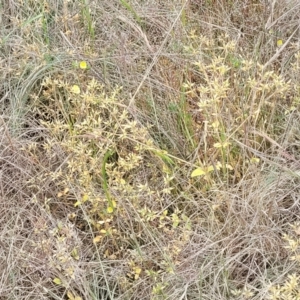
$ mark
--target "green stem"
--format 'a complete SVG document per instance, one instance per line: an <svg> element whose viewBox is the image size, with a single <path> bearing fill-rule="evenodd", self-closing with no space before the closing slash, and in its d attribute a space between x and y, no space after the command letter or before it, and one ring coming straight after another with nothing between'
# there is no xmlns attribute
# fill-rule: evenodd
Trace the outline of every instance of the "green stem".
<svg viewBox="0 0 300 300"><path fill-rule="evenodd" d="M102 166L102 177L103 179L102 186L105 192L107 200L108 200L110 208L111 207L113 207L112 197L109 191L108 187L107 176L106 170L106 166L108 159L116 152L112 150L108 150L105 154L103 159Z"/></svg>

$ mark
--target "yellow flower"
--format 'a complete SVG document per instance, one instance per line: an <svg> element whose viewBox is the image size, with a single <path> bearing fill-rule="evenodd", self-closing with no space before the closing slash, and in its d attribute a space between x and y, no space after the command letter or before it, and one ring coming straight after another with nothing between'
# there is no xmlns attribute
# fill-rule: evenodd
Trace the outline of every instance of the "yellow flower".
<svg viewBox="0 0 300 300"><path fill-rule="evenodd" d="M107 211L109 214L113 213L114 209L113 207L109 206L107 207Z"/></svg>
<svg viewBox="0 0 300 300"><path fill-rule="evenodd" d="M81 61L79 64L80 69L87 69L87 62L85 61Z"/></svg>

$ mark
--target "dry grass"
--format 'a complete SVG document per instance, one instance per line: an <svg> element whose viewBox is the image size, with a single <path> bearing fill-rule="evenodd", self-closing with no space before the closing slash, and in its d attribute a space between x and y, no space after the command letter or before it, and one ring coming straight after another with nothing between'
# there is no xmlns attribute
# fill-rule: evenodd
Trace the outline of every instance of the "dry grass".
<svg viewBox="0 0 300 300"><path fill-rule="evenodd" d="M299 1L162 1L150 0L142 4L138 1L51 1L15 0L1 3L0 55L2 80L0 84L0 199L1 203L0 236L0 299L217 299L299 299L299 171L300 67L298 18L300 11Z"/></svg>

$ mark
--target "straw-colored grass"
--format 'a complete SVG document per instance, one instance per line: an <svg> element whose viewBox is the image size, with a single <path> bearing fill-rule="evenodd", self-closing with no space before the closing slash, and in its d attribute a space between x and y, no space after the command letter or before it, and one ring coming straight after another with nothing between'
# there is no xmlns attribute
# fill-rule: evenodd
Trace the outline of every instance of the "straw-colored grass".
<svg viewBox="0 0 300 300"><path fill-rule="evenodd" d="M17 0L0 2L0 55L2 79L0 85L0 202L0 299L177 299L300 299L299 272L299 194L300 190L299 137L300 104L299 1L145 1L41 1Z"/></svg>

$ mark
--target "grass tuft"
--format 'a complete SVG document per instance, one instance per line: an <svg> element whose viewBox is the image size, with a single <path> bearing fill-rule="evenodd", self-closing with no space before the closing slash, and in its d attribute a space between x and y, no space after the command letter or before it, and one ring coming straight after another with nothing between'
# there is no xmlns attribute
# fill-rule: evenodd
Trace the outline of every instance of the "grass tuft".
<svg viewBox="0 0 300 300"><path fill-rule="evenodd" d="M298 299L299 295L299 162L299 83L300 67L298 18L300 7L296 1L265 3L257 1L163 1L149 0L142 5L136 1L111 1L100 4L96 1L19 1L1 3L0 55L2 80L0 84L0 200L1 204L0 231L0 299L7 299L207 299Z"/></svg>

